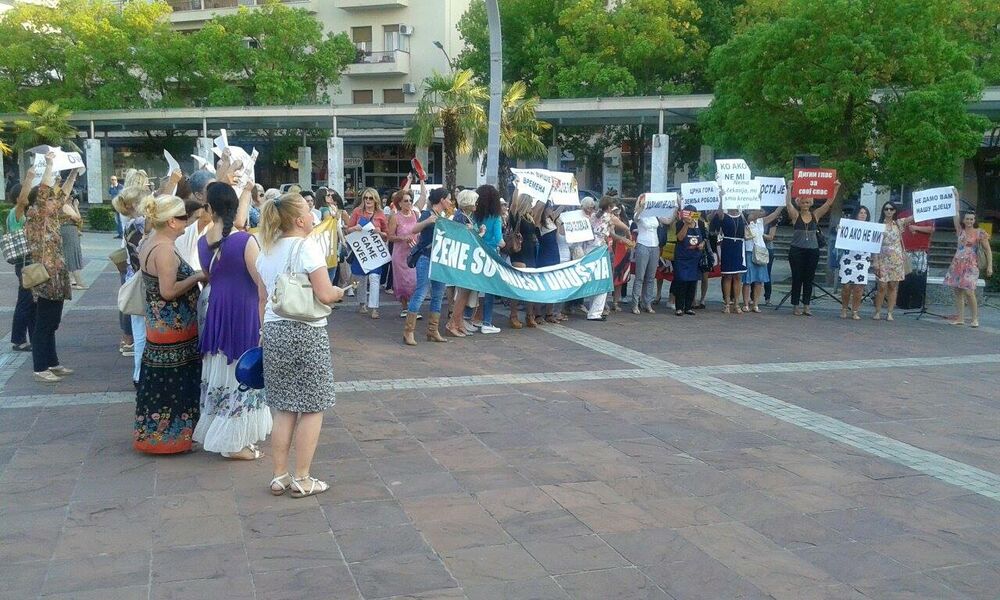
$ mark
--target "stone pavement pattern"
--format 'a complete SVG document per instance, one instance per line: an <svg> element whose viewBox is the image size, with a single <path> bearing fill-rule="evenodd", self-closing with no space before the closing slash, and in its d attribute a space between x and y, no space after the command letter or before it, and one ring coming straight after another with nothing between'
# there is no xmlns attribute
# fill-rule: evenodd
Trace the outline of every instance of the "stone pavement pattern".
<svg viewBox="0 0 1000 600"><path fill-rule="evenodd" d="M826 311L809 320L783 312L734 317L711 310L696 317L614 315L606 324L580 322L407 349L398 343L399 319L363 320L346 306L334 313L330 329L339 394L337 407L328 412L313 472L333 484L325 495L299 500L268 494L269 460L236 464L199 451L186 456L150 457L131 452L130 360L116 355L115 274L105 269L103 241L87 239L88 273L96 282L67 312L59 336L62 362L79 369L79 376L48 388L33 384L25 355L0 352L0 598L198 598L645 599L996 598L1000 583L1000 410L997 405L1000 340L996 331L949 328L937 321L845 322ZM0 298L10 307L12 273L0 272Z"/></svg>

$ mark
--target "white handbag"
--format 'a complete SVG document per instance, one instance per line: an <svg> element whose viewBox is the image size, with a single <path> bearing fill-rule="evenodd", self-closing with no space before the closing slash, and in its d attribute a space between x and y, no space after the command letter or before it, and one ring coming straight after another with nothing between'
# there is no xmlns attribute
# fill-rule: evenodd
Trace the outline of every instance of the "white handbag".
<svg viewBox="0 0 1000 600"><path fill-rule="evenodd" d="M315 297L309 276L305 273L292 273L292 265L297 263L300 254L305 240L301 240L296 248L290 253L285 271L277 276L273 292L270 299L272 311L277 315L287 319L309 322L316 321L327 317L332 311L330 307L322 303Z"/></svg>
<svg viewBox="0 0 1000 600"><path fill-rule="evenodd" d="M119 311L125 314L139 316L144 316L146 307L145 291L142 274L138 271L122 285L119 290L117 300Z"/></svg>

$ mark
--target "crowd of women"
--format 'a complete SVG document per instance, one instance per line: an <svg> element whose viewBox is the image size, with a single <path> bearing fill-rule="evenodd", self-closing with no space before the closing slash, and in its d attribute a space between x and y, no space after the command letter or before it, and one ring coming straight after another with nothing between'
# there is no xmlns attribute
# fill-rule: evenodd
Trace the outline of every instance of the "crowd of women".
<svg viewBox="0 0 1000 600"><path fill-rule="evenodd" d="M662 301L662 282L667 279L674 314L683 318L704 309L709 275L721 275L724 314L757 313L770 299L774 227L786 210L793 232L789 254L793 315L808 315L821 238L818 222L831 208L832 198L815 207L813 200L788 198L785 206L770 212L723 210L723 201L713 215L702 215L681 200L669 217L648 209L640 196L629 219L617 197L583 198L580 207L590 224L593 240L569 245L561 222L562 208L516 194L508 204L493 185L452 193L440 187L429 191L421 180L416 203L411 178L384 203L377 190L366 188L349 214L339 194L325 189L284 193L237 183L241 166L224 154L216 172L171 173L155 192L144 172L131 170L113 203L123 222L122 283L138 291L142 315L122 315L122 354L135 355L132 374L136 389L135 450L159 455L190 451L193 443L229 459L252 460L263 456L258 444L270 434L274 476L268 487L273 494L304 497L325 491L330 485L312 476L310 468L326 409L335 403L327 314L347 297L355 294L358 312L379 320L383 286L400 301L404 343L413 347L422 304L428 299L426 341L499 333L494 309L502 302L508 305L506 325L512 330L560 323L578 310L588 320L605 320L630 295L632 314L653 313ZM21 282L12 335L15 350L31 349L36 380L55 383L74 373L57 358L55 334L72 287L80 287L79 213L69 195L76 172L58 182L49 156L38 186L29 185L35 174L28 170L7 230L24 229L30 258L15 265ZM462 223L516 267L550 267L571 261L600 246L608 247L614 275L614 292L554 305L525 303L467 289L451 289L429 277L431 248L438 218ZM887 225L881 254L845 253L840 260L840 277L844 285L842 318L859 318L860 295L873 271L878 282L874 318L893 319L894 294L904 270L900 233L912 220L895 218L895 206L886 202L879 219ZM993 273L986 233L976 227L974 216L955 216L959 249L944 282L956 289L960 325L966 303L972 308L972 326L978 326L974 288L981 266ZM325 250L311 232L327 219L335 219L341 235L371 228L393 247L391 263L366 273L341 243ZM264 387L256 390L239 382L236 369L240 356L262 346ZM288 315L280 288L296 278L311 295L308 317ZM863 207L853 217L870 220Z"/></svg>

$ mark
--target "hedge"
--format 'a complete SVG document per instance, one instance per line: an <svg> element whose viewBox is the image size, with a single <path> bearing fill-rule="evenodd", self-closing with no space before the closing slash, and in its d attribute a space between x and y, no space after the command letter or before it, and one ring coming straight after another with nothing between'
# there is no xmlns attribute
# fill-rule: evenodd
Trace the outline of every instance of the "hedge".
<svg viewBox="0 0 1000 600"><path fill-rule="evenodd" d="M0 231L6 232L6 228L7 220L9 212L13 209L13 205L6 203L0 203Z"/></svg>
<svg viewBox="0 0 1000 600"><path fill-rule="evenodd" d="M992 262L994 271L993 276L986 279L986 291L995 292L1000 292L1000 251L993 251L993 260ZM981 272L985 278L985 268Z"/></svg>
<svg viewBox="0 0 1000 600"><path fill-rule="evenodd" d="M103 206L95 206L88 209L86 216L86 220L91 230L96 231L116 231L115 216L115 212L112 208Z"/></svg>

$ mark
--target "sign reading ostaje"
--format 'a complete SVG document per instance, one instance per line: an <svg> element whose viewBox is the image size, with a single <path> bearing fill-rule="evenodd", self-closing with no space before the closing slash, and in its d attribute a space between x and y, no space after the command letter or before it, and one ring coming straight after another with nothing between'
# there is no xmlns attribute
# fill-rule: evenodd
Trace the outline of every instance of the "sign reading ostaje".
<svg viewBox="0 0 1000 600"><path fill-rule="evenodd" d="M445 219L436 221L430 259L430 278L435 281L527 302L550 304L611 292L613 288L612 273L607 246L602 246L594 249L580 259L545 268L515 268L508 265L496 251L483 245L481 238L464 226Z"/></svg>
<svg viewBox="0 0 1000 600"><path fill-rule="evenodd" d="M845 250L875 254L880 253L885 229L885 224L843 218L838 224L835 248Z"/></svg>
<svg viewBox="0 0 1000 600"><path fill-rule="evenodd" d="M801 168L794 170L794 177L792 193L793 197L800 198L827 199L833 197L838 172L834 169Z"/></svg>
<svg viewBox="0 0 1000 600"><path fill-rule="evenodd" d="M645 207L643 211L642 216L669 218L673 216L676 212L678 195L674 192L663 192L659 193L647 193L643 194L645 201Z"/></svg>
<svg viewBox="0 0 1000 600"><path fill-rule="evenodd" d="M364 272L368 273L391 261L391 254L378 232L373 229L365 229L347 234L346 240Z"/></svg>
<svg viewBox="0 0 1000 600"><path fill-rule="evenodd" d="M518 192L522 191L520 180L544 181L550 185L550 190L546 198L535 198L540 201L551 201L554 205L563 206L580 206L577 181L574 173L556 172L543 169L511 169L512 174L518 179ZM540 187L537 191L530 191L526 192L534 198L536 193L541 195L544 191L544 187Z"/></svg>
<svg viewBox="0 0 1000 600"><path fill-rule="evenodd" d="M781 177L756 177L755 179L759 186L760 198L761 207L778 207L785 206L787 185L785 179Z"/></svg>
<svg viewBox="0 0 1000 600"><path fill-rule="evenodd" d="M714 211L718 209L719 203L719 187L716 181L703 182L681 183L681 190L682 202L683 206L692 205L699 211Z"/></svg>
<svg viewBox="0 0 1000 600"><path fill-rule="evenodd" d="M589 219L585 213L580 210L562 212L559 217L564 229L566 242L569 244L582 243L594 240L594 233Z"/></svg>
<svg viewBox="0 0 1000 600"><path fill-rule="evenodd" d="M943 187L913 192L912 196L913 216L915 222L923 222L941 218L952 218L955 214L956 196L954 187Z"/></svg>
<svg viewBox="0 0 1000 600"><path fill-rule="evenodd" d="M760 190L756 182L751 176L751 172L746 162L742 159L721 159L716 161L716 180L723 194L723 209L730 210L744 210L759 209L761 205L759 194Z"/></svg>

